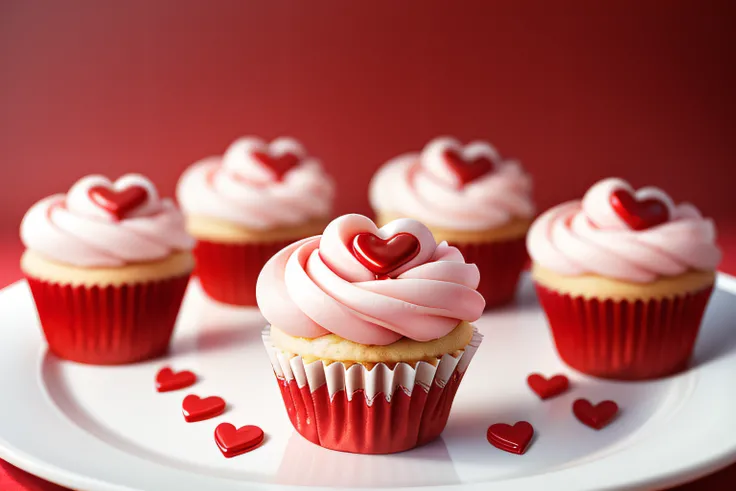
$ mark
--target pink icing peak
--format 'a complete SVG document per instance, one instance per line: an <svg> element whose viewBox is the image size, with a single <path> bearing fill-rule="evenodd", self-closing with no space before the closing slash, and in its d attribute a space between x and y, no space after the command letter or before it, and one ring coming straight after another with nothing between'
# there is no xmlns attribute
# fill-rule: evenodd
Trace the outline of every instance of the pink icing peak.
<svg viewBox="0 0 736 491"><path fill-rule="evenodd" d="M459 251L445 243L437 244L428 228L418 221L407 219L396 220L379 229L370 219L360 215L344 215L330 223L322 236L315 237L292 244L274 256L263 269L258 279L257 294L259 308L269 322L293 336L312 338L331 333L360 344L387 345L405 336L418 341L429 341L446 335L461 321L475 321L482 313L485 303L478 291L479 273L475 265L465 263ZM385 241L404 234L414 237L420 246L414 255L403 257L404 262L390 272L390 279L382 280L354 254L352 244L358 234L371 234Z"/></svg>
<svg viewBox="0 0 736 491"><path fill-rule="evenodd" d="M237 140L230 145L222 157L210 157L194 164L183 173L177 185L177 199L186 213L230 222L257 230L299 225L314 219L320 219L330 215L334 196L334 182L324 171L319 160L308 155L303 146L295 139L283 137L268 143L256 137L245 137Z"/></svg>
<svg viewBox="0 0 736 491"><path fill-rule="evenodd" d="M531 196L532 190L531 178L516 161L502 159L498 152L487 142L475 141L464 146L454 138L442 137L429 142L421 153L400 156L386 163L375 175L370 184L370 199L372 207L378 211L414 217L431 226L462 230L486 230L505 225L515 218L531 218L535 211Z"/></svg>
<svg viewBox="0 0 736 491"><path fill-rule="evenodd" d="M542 214L532 225L527 238L527 247L533 260L542 266L563 275L573 276L593 274L625 281L644 283L653 281L660 277L677 276L689 270L714 271L720 261L721 253L715 242L716 234L714 221L703 217L695 207L688 203L677 204L661 189L650 187L634 190L625 180L610 178L598 182L588 190L582 201L573 201L559 205ZM642 224L631 217L622 217L611 197L622 190L640 202L650 201L667 211L656 208L657 216L643 217L657 220Z"/></svg>
<svg viewBox="0 0 736 491"><path fill-rule="evenodd" d="M113 182L102 176L94 175L83 178L73 185L66 195L54 195L38 202L27 212L21 224L21 239L28 249L60 262L83 267L115 267L134 262L143 262L161 259L176 251L190 250L194 240L186 234L183 217L169 199L160 199L155 186L146 178L137 174L129 174ZM92 190L108 190L110 196L132 189L141 189L143 194L136 196L133 203L128 202L124 213L97 199Z"/></svg>

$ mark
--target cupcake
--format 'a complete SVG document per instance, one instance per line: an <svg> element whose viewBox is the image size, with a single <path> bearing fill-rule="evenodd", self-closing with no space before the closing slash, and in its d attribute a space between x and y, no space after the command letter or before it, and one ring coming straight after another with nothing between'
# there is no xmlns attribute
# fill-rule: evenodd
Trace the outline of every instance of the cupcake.
<svg viewBox="0 0 736 491"><path fill-rule="evenodd" d="M222 157L211 157L198 162L185 171L178 184L177 198L186 216L187 230L198 240L194 252L197 264L196 273L206 294L216 301L232 305L256 306L255 290L258 273L269 258L287 245L297 240L320 234L329 221L334 193L334 184L324 171L319 161L309 156L299 142L290 138L278 138L269 144L255 137L247 137L234 141Z"/></svg>
<svg viewBox="0 0 736 491"><path fill-rule="evenodd" d="M525 245L525 237L535 211L531 196L531 178L525 173L517 162L503 159L491 145L485 142L472 142L463 147L456 139L445 137L432 140L419 155L414 153L397 157L385 164L374 177L370 185L370 199L378 224L382 225L401 217L413 218L427 224L437 241L446 241L461 252L466 261L476 264L480 271L481 279L478 290L484 297L488 307L503 305L513 300L520 274L528 260Z"/></svg>
<svg viewBox="0 0 736 491"><path fill-rule="evenodd" d="M193 241L185 231L183 218L170 199L160 199L155 186L142 175L129 174L113 182L102 176L88 176L75 183L67 194L53 195L34 204L22 220L20 234L26 249L21 260L21 267L30 287L50 351L62 358L83 363L104 365L130 363L155 357L166 352L194 262L191 252Z"/></svg>
<svg viewBox="0 0 736 491"><path fill-rule="evenodd" d="M325 448L355 453L380 454L404 451L437 438L445 427L457 388L482 338L470 322L479 318L486 304L476 289L480 278L477 266L466 263L458 249L436 241L427 227L412 219L398 219L378 229L370 219L360 215L345 215L330 223L322 236L306 239L286 247L268 262L259 277L257 288L258 306L271 325L264 330L263 337L291 423L304 438Z"/></svg>
<svg viewBox="0 0 736 491"><path fill-rule="evenodd" d="M533 261L532 273L539 299L548 319L557 349L562 359L573 368L590 375L625 380L648 379L673 374L686 368L694 346L699 327L715 281L715 270L722 256L715 242L716 233L713 221L703 217L696 207L687 203L677 204L660 189L649 187L635 191L625 180L610 178L599 182L589 189L582 200L564 203L544 213L532 225L528 238L528 249Z"/></svg>

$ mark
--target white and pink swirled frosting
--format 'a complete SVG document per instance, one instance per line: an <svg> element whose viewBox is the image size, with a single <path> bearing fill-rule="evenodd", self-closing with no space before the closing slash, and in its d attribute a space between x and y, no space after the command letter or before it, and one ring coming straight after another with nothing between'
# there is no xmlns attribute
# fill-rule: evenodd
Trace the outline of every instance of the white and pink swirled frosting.
<svg viewBox="0 0 736 491"><path fill-rule="evenodd" d="M386 345L405 337L422 342L437 339L448 334L463 320L471 322L480 318L486 303L476 290L479 282L479 270L474 264L466 264L461 253L444 242L438 244L426 226L413 219L396 220L379 229L369 218L352 214L340 217L329 224L322 236L305 239L289 246L277 254L266 264L259 277L257 287L258 305L265 318L272 324L292 336L314 338L331 333L357 343L369 345Z"/></svg>
<svg viewBox="0 0 736 491"><path fill-rule="evenodd" d="M714 271L720 261L721 253L715 242L716 232L713 221L702 216L698 209L688 203L677 204L662 190L652 187L642 188L636 191L625 181L617 178L608 178L597 183L588 190L582 201L567 202L545 212L533 224L527 237L527 247L533 260L543 267L566 276L593 274L620 280L639 283L651 282L659 278L679 275L689 270Z"/></svg>
<svg viewBox="0 0 736 491"><path fill-rule="evenodd" d="M498 152L488 143L479 141L463 146L454 138L442 137L429 142L420 154L409 154L397 157L385 164L375 175L370 186L370 201L374 210L393 213L418 219L431 226L460 230L486 230L504 225L516 218L532 218L536 210L531 196L532 190L531 179L516 161L502 159Z"/></svg>
<svg viewBox="0 0 736 491"><path fill-rule="evenodd" d="M309 220L323 218L330 215L334 196L334 183L324 171L319 161L309 156L299 142L290 138L280 138L267 143L255 137L243 137L232 143L223 156L204 159L187 169L178 183L177 198L185 213L229 221L251 229L266 229L303 224Z"/></svg>
<svg viewBox="0 0 736 491"><path fill-rule="evenodd" d="M20 231L22 241L27 248L51 260L80 267L117 267L132 263L152 261L162 259L175 252L189 250L193 245L193 239L186 233L183 217L170 199L160 199L156 187L145 177L135 174L129 174L113 182L103 176L95 175L85 177L74 184L67 194L57 194L44 199L32 206L23 219Z"/></svg>

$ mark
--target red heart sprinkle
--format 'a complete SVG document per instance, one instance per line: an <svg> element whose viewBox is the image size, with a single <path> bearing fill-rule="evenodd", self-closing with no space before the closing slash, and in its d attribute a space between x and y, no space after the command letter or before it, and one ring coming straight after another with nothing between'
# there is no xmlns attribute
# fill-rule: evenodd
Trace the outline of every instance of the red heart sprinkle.
<svg viewBox="0 0 736 491"><path fill-rule="evenodd" d="M618 189L611 194L610 198L610 202L615 212L634 230L644 230L667 222L670 218L669 210L665 203L661 200L656 198L650 198L639 200L627 190L623 189Z"/></svg>
<svg viewBox="0 0 736 491"><path fill-rule="evenodd" d="M358 261L377 276L383 276L399 268L410 261L420 253L420 241L414 235L407 233L399 233L390 238L385 240L371 233L360 233L355 236L352 246L353 252Z"/></svg>
<svg viewBox="0 0 736 491"><path fill-rule="evenodd" d="M182 409L184 417L187 422L195 422L205 420L221 414L224 410L226 405L225 401L220 397L216 396L212 396L204 398L194 395L187 395L182 402Z"/></svg>
<svg viewBox="0 0 736 491"><path fill-rule="evenodd" d="M159 392L165 392L177 390L191 386L196 382L197 378L193 372L187 370L175 372L169 367L164 367L156 374L156 390Z"/></svg>
<svg viewBox="0 0 736 491"><path fill-rule="evenodd" d="M455 150L449 149L444 152L444 157L450 168L456 176L461 182L461 187L485 175L493 170L493 162L488 156L478 156L472 159L467 159Z"/></svg>
<svg viewBox="0 0 736 491"><path fill-rule="evenodd" d="M608 400L603 401L594 406L591 402L586 399L577 399L573 405L573 412L579 421L588 426L597 430L600 430L612 421L618 411L618 406L614 401Z"/></svg>
<svg viewBox="0 0 736 491"><path fill-rule="evenodd" d="M257 160L271 169L277 175L277 180L281 180L285 174L289 172L292 169L300 164L301 160L298 156L291 153L285 153L278 156L273 156L265 152L259 152L257 151L252 154Z"/></svg>
<svg viewBox="0 0 736 491"><path fill-rule="evenodd" d="M556 396L566 391L569 387L569 379L564 375L556 375L548 379L537 373L533 373L527 377L527 382L531 389L543 400Z"/></svg>
<svg viewBox="0 0 736 491"><path fill-rule="evenodd" d="M525 421L520 421L512 426L507 424L501 423L494 424L489 427L487 433L487 438L490 444L502 450L510 453L521 454L525 453L532 439L534 432L532 425Z"/></svg>
<svg viewBox="0 0 736 491"><path fill-rule="evenodd" d="M221 423L216 428L214 434L216 444L226 458L230 458L250 451L258 447L264 441L264 432L257 426L248 425L238 428L229 423Z"/></svg>
<svg viewBox="0 0 736 491"><path fill-rule="evenodd" d="M117 190L101 186L95 186L89 189L88 195L93 202L112 214L119 220L123 218L128 213L143 204L148 199L148 191L143 187L134 185L121 190Z"/></svg>

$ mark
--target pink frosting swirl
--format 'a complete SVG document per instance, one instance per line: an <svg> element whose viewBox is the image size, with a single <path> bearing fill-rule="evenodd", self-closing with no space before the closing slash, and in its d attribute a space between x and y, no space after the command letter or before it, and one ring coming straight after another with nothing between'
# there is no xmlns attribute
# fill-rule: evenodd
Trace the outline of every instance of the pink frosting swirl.
<svg viewBox="0 0 736 491"><path fill-rule="evenodd" d="M464 147L455 139L443 136L428 143L421 154L409 154L400 156L386 163L375 175L370 184L370 202L375 210L396 213L418 219L429 225L460 230L485 230L501 226L516 218L531 218L535 211L531 196L532 186L531 179L516 161L503 160L495 149L486 142L472 142ZM469 161L480 158L486 158L492 162L492 170L464 184L448 161L447 154L449 150Z"/></svg>
<svg viewBox="0 0 736 491"><path fill-rule="evenodd" d="M256 137L243 137L230 145L223 157L210 157L199 162L187 169L180 179L177 189L177 198L185 213L222 219L253 229L262 229L298 225L310 220L328 216L331 211L334 195L334 183L324 171L319 161L308 155L300 143L290 138L279 138L268 144Z"/></svg>
<svg viewBox="0 0 736 491"><path fill-rule="evenodd" d="M659 277L669 277L679 275L689 270L714 271L720 261L721 253L715 242L716 232L713 221L702 216L698 209L688 203L675 205L670 197L660 189L649 187L635 191L625 180L610 178L599 182L589 189L582 201L567 202L545 212L533 224L527 237L527 246L532 259L543 267L563 275L573 276L591 274L632 282L642 283L654 281ZM621 191L633 195L638 201L655 200L665 207L664 222L636 231L620 214L612 203L612 194Z"/></svg>
<svg viewBox="0 0 736 491"><path fill-rule="evenodd" d="M411 219L395 220L379 230L369 218L351 213L332 221L322 235L297 242L280 251L263 268L257 283L257 297L259 308L269 322L292 336L313 338L332 333L354 342L369 345L388 345L404 336L422 342L440 338L451 332L460 322L477 320L483 312L485 301L476 290L479 282L479 270L474 264L466 264L460 251L444 243L437 245L429 229L419 222ZM355 237L362 233L371 233L385 240L401 233L409 233L418 239L419 253L390 274L391 279L379 279L356 258L351 245Z"/></svg>
<svg viewBox="0 0 736 491"><path fill-rule="evenodd" d="M37 202L25 215L20 228L21 239L27 248L55 261L82 267L116 267L131 263L151 261L164 258L173 252L188 250L193 247L193 239L186 233L183 218L171 200L159 198L156 188L150 181L141 175L129 174L113 183L105 177L96 175L83 178L73 185L67 194L54 195ZM100 188L120 193L132 187L142 188L141 199L122 217L117 216L92 198L92 190Z"/></svg>

